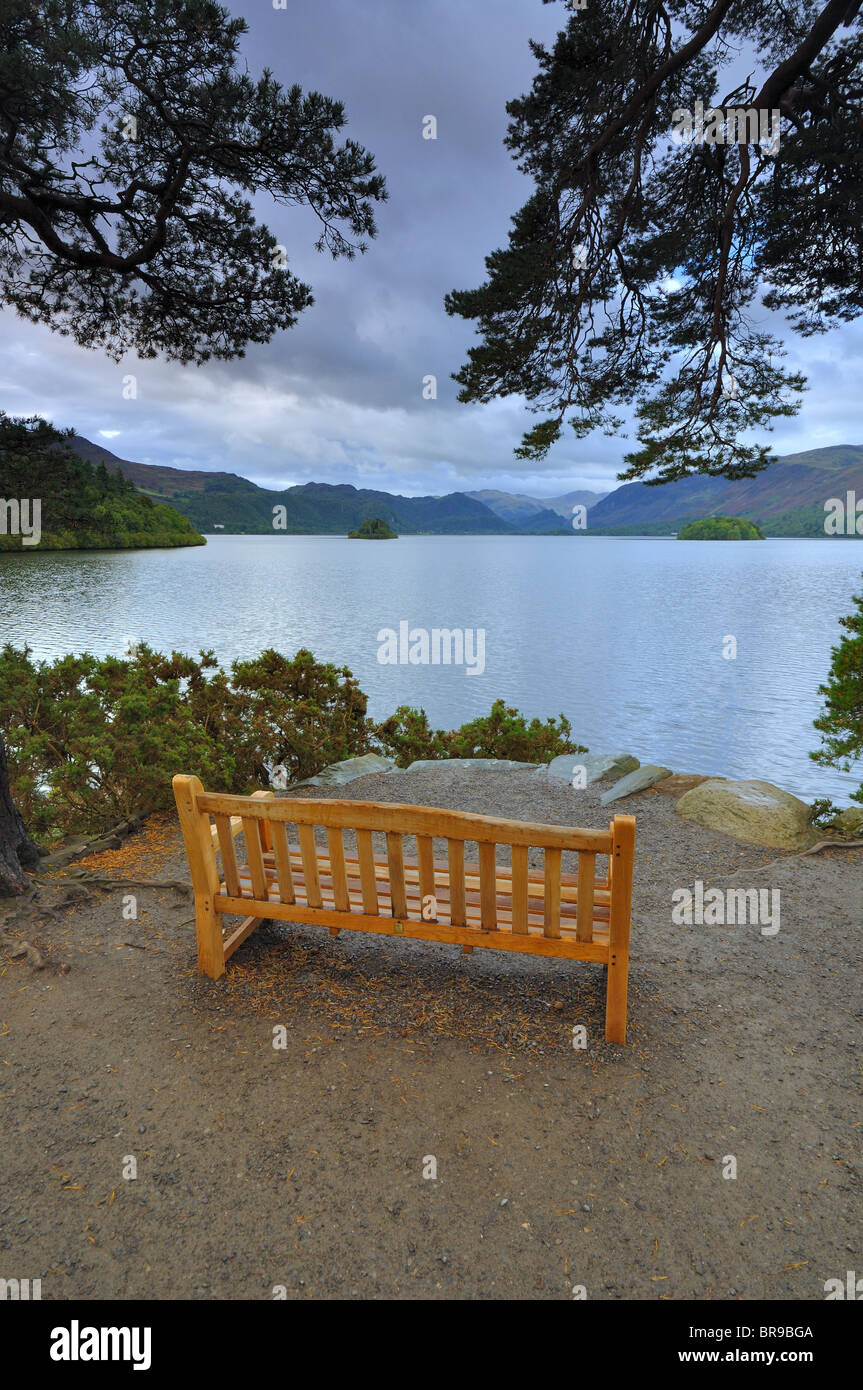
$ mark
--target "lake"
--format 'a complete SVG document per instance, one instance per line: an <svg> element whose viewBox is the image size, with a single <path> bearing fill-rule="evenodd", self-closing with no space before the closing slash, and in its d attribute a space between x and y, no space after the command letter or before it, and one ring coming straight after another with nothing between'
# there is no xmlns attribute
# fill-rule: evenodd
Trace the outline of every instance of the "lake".
<svg viewBox="0 0 863 1390"><path fill-rule="evenodd" d="M319 659L349 666L369 698L370 714L380 719L402 704L424 706L434 726L451 728L487 710L498 696L530 716L568 715L576 738L595 752L622 749L679 771L765 778L809 800L828 795L845 804L863 774L845 774L817 767L806 755L820 743L812 725L840 625L861 585L863 546L849 541L779 539L760 542L692 542L640 537L403 537L392 543L363 543L339 537L210 537L205 549L0 555L0 640L31 647L40 659L71 651L120 654L130 636L163 651L213 649L223 663L272 646L288 654L307 646ZM412 628L485 631L484 671L470 676L465 665L380 664L378 632Z"/></svg>

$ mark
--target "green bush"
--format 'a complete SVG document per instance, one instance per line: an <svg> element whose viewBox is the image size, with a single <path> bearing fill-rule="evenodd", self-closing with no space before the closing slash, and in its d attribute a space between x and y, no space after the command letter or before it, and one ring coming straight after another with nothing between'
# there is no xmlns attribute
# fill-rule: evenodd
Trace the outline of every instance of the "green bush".
<svg viewBox="0 0 863 1390"><path fill-rule="evenodd" d="M535 717L529 725L517 709L505 706L504 701L500 699L494 702L489 715L477 718L446 736L449 756L463 758L481 757L540 763L548 762L560 754L588 751L583 746L571 741L571 724L562 713L558 721L552 717L543 722Z"/></svg>
<svg viewBox="0 0 863 1390"><path fill-rule="evenodd" d="M529 725L517 709L506 707L503 700L496 700L488 715L478 717L455 730L447 732L430 729L425 711L401 706L390 719L377 726L376 735L383 751L393 758L399 766L406 766L416 759L431 758L484 758L543 763L562 753L588 751L570 740L571 724L562 714L559 722L552 717L543 723L535 717Z"/></svg>
<svg viewBox="0 0 863 1390"><path fill-rule="evenodd" d="M230 674L221 669L210 652L197 659L175 653L165 658L142 643L131 658L67 656L52 662L32 662L30 651L5 646L0 653L0 706L3 710L13 798L33 833L42 837L60 832L96 832L135 813L163 809L173 804L171 778L179 771L194 771L206 784L242 793L269 783L269 768L283 763L292 781L308 776L329 762L369 750L372 725L365 717L366 699L347 670L316 662L310 652L300 651L292 661L269 650L253 661L233 663Z"/></svg>
<svg viewBox="0 0 863 1390"><path fill-rule="evenodd" d="M289 658L271 649L223 670L212 653L163 655L142 644L124 658L68 655L49 662L33 660L31 651L6 645L0 652L0 707L3 711L12 796L34 836L44 839L67 833L96 833L132 815L171 807L173 802L171 779L178 772L194 772L210 787L241 793L268 786L273 768L285 766L289 783L311 776L330 763L371 751L383 751L404 766L419 758L490 757L543 763L561 752L585 751L570 740L571 727L565 718L529 722L499 699L488 714L448 733L430 728L425 711L403 706L377 726L367 716L367 698L348 669L318 662L306 649Z"/></svg>
<svg viewBox="0 0 863 1390"><path fill-rule="evenodd" d="M411 762L423 759L439 759L448 757L446 737L441 731L431 729L424 709L417 710L408 706L400 706L391 717L376 726L375 734L381 751L392 758L399 767L407 767Z"/></svg>

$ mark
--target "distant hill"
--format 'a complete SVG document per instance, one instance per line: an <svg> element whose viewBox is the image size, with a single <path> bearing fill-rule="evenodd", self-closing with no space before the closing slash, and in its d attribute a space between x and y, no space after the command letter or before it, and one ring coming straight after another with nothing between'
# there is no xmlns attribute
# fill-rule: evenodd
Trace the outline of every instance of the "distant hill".
<svg viewBox="0 0 863 1390"><path fill-rule="evenodd" d="M537 520L552 511L558 518L556 526L571 524L573 505L583 505L589 510L605 497L608 493L595 493L588 491L575 491L558 497L542 499L522 494L514 494L492 489L486 489L466 494L483 503L504 520L520 526L531 525L536 529L548 530L556 527L549 522L536 526Z"/></svg>
<svg viewBox="0 0 863 1390"><path fill-rule="evenodd" d="M712 515L737 515L762 526L768 535L824 535L825 503L830 497L843 497L849 489L863 498L863 446L842 445L785 456L754 477L737 481L697 474L656 488L640 482L624 484L589 511L589 531L596 533L638 533L671 534L684 522Z"/></svg>
<svg viewBox="0 0 863 1390"><path fill-rule="evenodd" d="M120 458L107 449L78 435L71 440L81 456L92 462L103 463L109 472L121 472L155 500L170 504L202 532L273 534L274 507L285 507L285 524L277 529L290 534L346 534L368 519L381 518L400 534L519 534L565 529L564 520L553 510L534 509L532 524L523 527L506 521L483 503L465 493L451 493L441 497L405 497L345 484L309 483L278 491L265 489L232 473L194 471L140 463Z"/></svg>
<svg viewBox="0 0 863 1390"><path fill-rule="evenodd" d="M71 442L84 459L122 473L156 501L170 504L202 532L273 533L273 507L284 506L287 533L346 534L367 519L379 517L401 534L575 534L569 525L574 504L588 507L588 534L674 534L685 522L713 515L739 516L762 526L768 535L824 536L825 502L850 490L863 499L863 446L839 445L785 456L753 478L735 481L700 474L654 488L641 482L624 484L608 494L577 491L545 499L491 489L415 498L341 484L309 483L278 491L265 489L233 473L186 470L125 460L77 435Z"/></svg>

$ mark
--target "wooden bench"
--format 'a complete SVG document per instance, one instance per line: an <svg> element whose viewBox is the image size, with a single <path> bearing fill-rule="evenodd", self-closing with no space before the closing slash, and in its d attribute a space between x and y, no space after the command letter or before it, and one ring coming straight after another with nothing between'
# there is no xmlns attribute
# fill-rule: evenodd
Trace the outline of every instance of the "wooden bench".
<svg viewBox="0 0 863 1390"><path fill-rule="evenodd" d="M217 980L225 971L225 961L264 919L324 924L335 935L343 928L459 944L469 953L477 946L602 963L607 967L605 1040L625 1044L630 922L635 826L633 816L616 815L607 831L538 824L409 805L358 801L275 798L272 792L256 792L250 797L205 792L197 776L176 776L173 785L194 887L199 971ZM561 872L563 852L578 853L578 874ZM528 868L528 849L543 849L543 869ZM239 864L233 840L244 834L247 862ZM221 919L224 914L244 919L224 936ZM375 858L373 833L385 835L385 855ZM478 862L465 862L465 843L477 844ZM446 841L446 859L434 858L434 839ZM416 858L405 857L405 836L416 839ZM508 847L509 864L497 864L496 846ZM608 856L605 877L596 874L596 856ZM316 842L315 827L326 829L326 847ZM296 827L296 843L288 838L288 825ZM351 832L353 845L345 844L345 831Z"/></svg>

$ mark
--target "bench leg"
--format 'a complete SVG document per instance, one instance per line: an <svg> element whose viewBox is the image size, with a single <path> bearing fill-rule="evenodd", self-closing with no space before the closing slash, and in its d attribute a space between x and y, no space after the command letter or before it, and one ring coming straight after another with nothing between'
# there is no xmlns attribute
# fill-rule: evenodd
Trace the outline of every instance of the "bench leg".
<svg viewBox="0 0 863 1390"><path fill-rule="evenodd" d="M605 1041L625 1045L626 1039L627 998L628 986L628 953L618 949L611 952L607 968L607 985Z"/></svg>
<svg viewBox="0 0 863 1390"><path fill-rule="evenodd" d="M220 914L215 911L209 898L196 895L196 925L198 960L198 973L207 975L215 981L225 973L225 961Z"/></svg>

